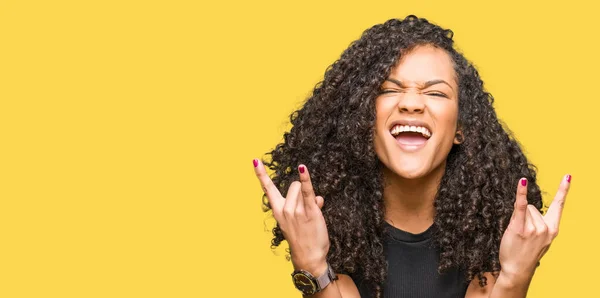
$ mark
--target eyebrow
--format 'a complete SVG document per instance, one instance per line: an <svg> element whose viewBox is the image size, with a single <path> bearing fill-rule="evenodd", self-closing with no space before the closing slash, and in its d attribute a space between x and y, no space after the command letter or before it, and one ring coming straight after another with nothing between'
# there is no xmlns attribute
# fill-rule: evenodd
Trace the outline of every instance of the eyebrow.
<svg viewBox="0 0 600 298"><path fill-rule="evenodd" d="M431 80L426 82L421 85L420 86L424 89L434 85L442 83L442 84L446 84L448 86L453 90L454 90L452 86L447 82L444 80L439 79L437 80ZM392 78L387 78L386 81L389 81L397 85L402 88L403 88L407 87L400 81Z"/></svg>

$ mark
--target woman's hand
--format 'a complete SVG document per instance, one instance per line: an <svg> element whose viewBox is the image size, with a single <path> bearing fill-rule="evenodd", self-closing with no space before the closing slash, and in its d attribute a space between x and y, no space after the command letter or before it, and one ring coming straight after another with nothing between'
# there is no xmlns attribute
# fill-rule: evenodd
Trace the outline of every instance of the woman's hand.
<svg viewBox="0 0 600 298"><path fill-rule="evenodd" d="M541 215L537 208L532 205L528 205L527 198L527 181L524 177L519 181L513 214L501 241L499 255L501 269L500 276L514 285L523 285L527 287L532 278L539 261L548 250L552 242L558 234L559 225L565 201L570 185L571 176L566 174L561 183L554 199L545 215Z"/></svg>
<svg viewBox="0 0 600 298"><path fill-rule="evenodd" d="M295 181L290 185L285 199L281 194L267 174L264 166L257 158L253 162L256 174L267 197L274 216L279 225L285 238L289 244L292 262L295 268L305 270L316 276L322 275L327 270L326 258L330 245L328 233L324 217L320 209L323 205L323 197L315 196L308 170L303 164L298 167L301 182Z"/></svg>

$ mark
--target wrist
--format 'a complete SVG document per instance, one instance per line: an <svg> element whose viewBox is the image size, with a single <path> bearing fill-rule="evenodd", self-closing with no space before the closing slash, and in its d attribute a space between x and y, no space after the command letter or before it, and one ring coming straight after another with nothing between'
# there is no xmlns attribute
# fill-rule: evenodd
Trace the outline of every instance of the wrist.
<svg viewBox="0 0 600 298"><path fill-rule="evenodd" d="M311 262L292 262L295 270L303 270L308 272L317 277L322 275L327 271L328 265L325 259L323 259L323 260Z"/></svg>
<svg viewBox="0 0 600 298"><path fill-rule="evenodd" d="M528 288L531 281L533 277L533 274L526 274L515 272L509 272L501 270L497 280L496 285L509 289L517 289Z"/></svg>

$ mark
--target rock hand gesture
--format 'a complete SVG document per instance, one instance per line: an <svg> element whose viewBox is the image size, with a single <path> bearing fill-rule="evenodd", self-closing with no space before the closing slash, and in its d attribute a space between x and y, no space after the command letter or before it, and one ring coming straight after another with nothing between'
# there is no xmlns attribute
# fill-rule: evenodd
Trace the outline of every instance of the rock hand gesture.
<svg viewBox="0 0 600 298"><path fill-rule="evenodd" d="M326 223L320 208L323 206L323 198L315 195L307 167L301 164L298 168L300 181L295 181L290 185L285 198L279 191L267 174L264 165L256 158L253 162L255 172L267 197L275 218L279 225L285 238L289 244L292 262L295 268L305 270L316 276L323 274L327 269L326 258L330 245Z"/></svg>
<svg viewBox="0 0 600 298"><path fill-rule="evenodd" d="M507 285L512 289L513 297L524 297L539 261L548 250L552 242L558 234L559 225L564 205L571 181L571 175L566 175L562 180L555 197L545 215L541 214L533 205L528 205L527 198L527 182L525 178L520 179L517 190L513 214L501 241L499 255L501 270L497 284ZM491 297L505 297L508 292L504 292L501 285L492 291Z"/></svg>

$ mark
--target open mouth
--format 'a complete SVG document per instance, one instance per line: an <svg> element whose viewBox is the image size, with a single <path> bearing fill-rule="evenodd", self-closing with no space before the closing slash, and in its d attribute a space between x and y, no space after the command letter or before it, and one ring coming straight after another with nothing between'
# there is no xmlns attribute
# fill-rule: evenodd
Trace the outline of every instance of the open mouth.
<svg viewBox="0 0 600 298"><path fill-rule="evenodd" d="M390 130L391 135L396 139L399 144L412 147L419 147L425 144L432 134L431 134L430 130L425 127L421 126L395 125Z"/></svg>

